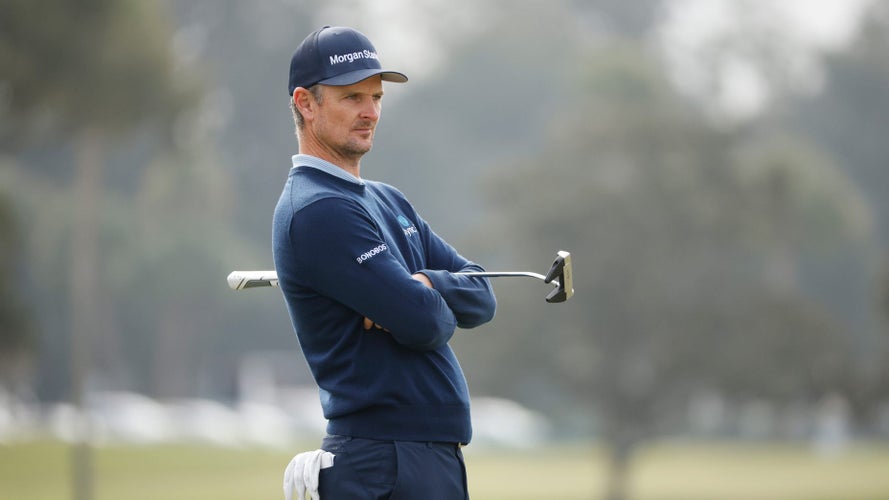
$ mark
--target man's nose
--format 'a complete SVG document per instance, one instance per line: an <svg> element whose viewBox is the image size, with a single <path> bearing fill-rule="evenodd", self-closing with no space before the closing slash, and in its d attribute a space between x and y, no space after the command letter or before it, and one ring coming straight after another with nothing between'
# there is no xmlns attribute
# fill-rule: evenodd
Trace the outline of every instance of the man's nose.
<svg viewBox="0 0 889 500"><path fill-rule="evenodd" d="M380 113L380 108L379 103L371 99L366 102L362 108L361 113L361 117L365 119L373 120L375 121L379 119Z"/></svg>

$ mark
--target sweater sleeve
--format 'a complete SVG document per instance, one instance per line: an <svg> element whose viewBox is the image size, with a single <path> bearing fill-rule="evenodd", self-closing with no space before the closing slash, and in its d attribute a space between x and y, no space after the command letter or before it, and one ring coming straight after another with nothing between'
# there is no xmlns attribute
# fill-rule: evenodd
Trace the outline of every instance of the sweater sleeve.
<svg viewBox="0 0 889 500"><path fill-rule="evenodd" d="M426 269L419 271L428 276L434 287L439 292L456 316L458 326L462 328L474 328L492 320L496 309L496 299L488 278L463 276L455 273L461 272L484 271L482 267L464 258L450 245L435 233L425 221L417 217L426 250Z"/></svg>
<svg viewBox="0 0 889 500"><path fill-rule="evenodd" d="M342 198L331 197L315 201L301 209L291 222L290 237L300 271L299 282L355 311L356 325L360 325L362 317L367 317L386 329L398 343L415 350L432 350L446 344L453 334L457 320L440 292L429 288L413 278L405 267L388 248L373 220L356 202Z"/></svg>

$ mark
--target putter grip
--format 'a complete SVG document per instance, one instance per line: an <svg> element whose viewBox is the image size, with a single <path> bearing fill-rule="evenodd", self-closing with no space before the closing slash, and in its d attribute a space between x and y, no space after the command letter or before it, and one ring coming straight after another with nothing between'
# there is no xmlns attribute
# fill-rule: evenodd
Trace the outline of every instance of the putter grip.
<svg viewBox="0 0 889 500"><path fill-rule="evenodd" d="M278 287L278 280L276 271L233 271L228 275L227 280L228 286L233 290L242 290L251 288L268 287Z"/></svg>

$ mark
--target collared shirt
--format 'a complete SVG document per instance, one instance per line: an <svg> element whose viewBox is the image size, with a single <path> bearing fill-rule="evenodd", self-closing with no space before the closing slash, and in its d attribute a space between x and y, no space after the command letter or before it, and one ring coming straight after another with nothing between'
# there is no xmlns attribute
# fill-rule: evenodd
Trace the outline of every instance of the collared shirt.
<svg viewBox="0 0 889 500"><path fill-rule="evenodd" d="M344 180L359 185L364 186L365 182L361 179L351 174L342 168L325 160L306 154L297 154L292 156L293 168L308 167L316 169Z"/></svg>

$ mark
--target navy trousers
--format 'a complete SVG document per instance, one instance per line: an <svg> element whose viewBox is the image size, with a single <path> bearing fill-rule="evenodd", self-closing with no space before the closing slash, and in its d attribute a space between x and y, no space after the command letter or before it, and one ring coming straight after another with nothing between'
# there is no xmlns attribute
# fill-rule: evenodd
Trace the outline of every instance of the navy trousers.
<svg viewBox="0 0 889 500"><path fill-rule="evenodd" d="M321 447L335 455L333 467L321 470L319 478L319 496L325 500L469 500L465 464L460 447L453 443L382 441L344 436L326 436Z"/></svg>

